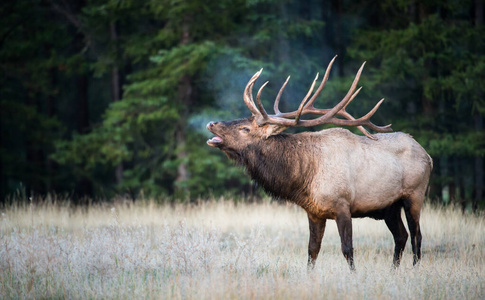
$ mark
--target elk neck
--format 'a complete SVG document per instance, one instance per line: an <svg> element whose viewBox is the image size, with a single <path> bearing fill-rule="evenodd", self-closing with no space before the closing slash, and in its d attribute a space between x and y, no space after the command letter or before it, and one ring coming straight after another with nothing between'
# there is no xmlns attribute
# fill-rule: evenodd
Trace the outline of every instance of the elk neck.
<svg viewBox="0 0 485 300"><path fill-rule="evenodd" d="M309 184L312 180L315 168L314 151L309 151L310 144L302 140L301 134L279 134L257 142L252 144L242 153L240 153L240 162L245 166L253 180L262 186L266 192L278 198L292 201L296 203L300 203L309 196Z"/></svg>

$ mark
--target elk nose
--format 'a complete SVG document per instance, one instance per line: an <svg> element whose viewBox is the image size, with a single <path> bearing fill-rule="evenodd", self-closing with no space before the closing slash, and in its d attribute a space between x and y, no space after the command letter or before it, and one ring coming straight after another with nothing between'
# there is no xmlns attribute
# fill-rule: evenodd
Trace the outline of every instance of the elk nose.
<svg viewBox="0 0 485 300"><path fill-rule="evenodd" d="M208 123L206 127L209 129L210 128L211 128L219 122L212 122L212 121Z"/></svg>

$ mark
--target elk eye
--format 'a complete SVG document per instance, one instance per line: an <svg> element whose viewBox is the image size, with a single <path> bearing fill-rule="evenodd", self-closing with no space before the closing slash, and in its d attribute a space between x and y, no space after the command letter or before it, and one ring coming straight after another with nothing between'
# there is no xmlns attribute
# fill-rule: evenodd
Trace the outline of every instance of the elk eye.
<svg viewBox="0 0 485 300"><path fill-rule="evenodd" d="M245 133L249 133L250 131L251 130L247 127L243 127L239 129Z"/></svg>

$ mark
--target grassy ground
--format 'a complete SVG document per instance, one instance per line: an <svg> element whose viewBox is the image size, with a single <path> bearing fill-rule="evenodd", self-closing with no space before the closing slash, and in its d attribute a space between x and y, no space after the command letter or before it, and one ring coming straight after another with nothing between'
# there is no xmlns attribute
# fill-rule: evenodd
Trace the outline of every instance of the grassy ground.
<svg viewBox="0 0 485 300"><path fill-rule="evenodd" d="M350 272L340 251L340 242L334 221L329 221L315 270L306 272L308 229L307 218L303 210L293 205L271 203L235 205L232 201L219 200L193 205L158 206L152 203L102 205L76 209L61 205L49 205L14 207L1 210L0 229L0 298L95 298L246 299L250 298L303 299L483 299L485 295L485 229L484 216L464 216L453 208L436 209L426 206L422 214L423 258L418 267L413 267L409 240L399 270L391 269L393 245L392 236L383 222L370 219L354 219L354 241L356 272Z"/></svg>

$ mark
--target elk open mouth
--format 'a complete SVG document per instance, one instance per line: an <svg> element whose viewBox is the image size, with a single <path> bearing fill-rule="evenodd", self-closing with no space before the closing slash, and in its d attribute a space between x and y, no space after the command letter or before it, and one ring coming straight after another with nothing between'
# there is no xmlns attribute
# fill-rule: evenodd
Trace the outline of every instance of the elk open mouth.
<svg viewBox="0 0 485 300"><path fill-rule="evenodd" d="M207 143L209 146L216 147L221 144L222 144L223 140L221 137L217 136L216 136L212 138L207 141Z"/></svg>
<svg viewBox="0 0 485 300"><path fill-rule="evenodd" d="M215 136L208 140L207 143L208 145L212 147L216 147L220 146L223 142L223 139L220 137L215 133L214 132L214 126L219 122L209 122L206 127L211 133L215 134Z"/></svg>

